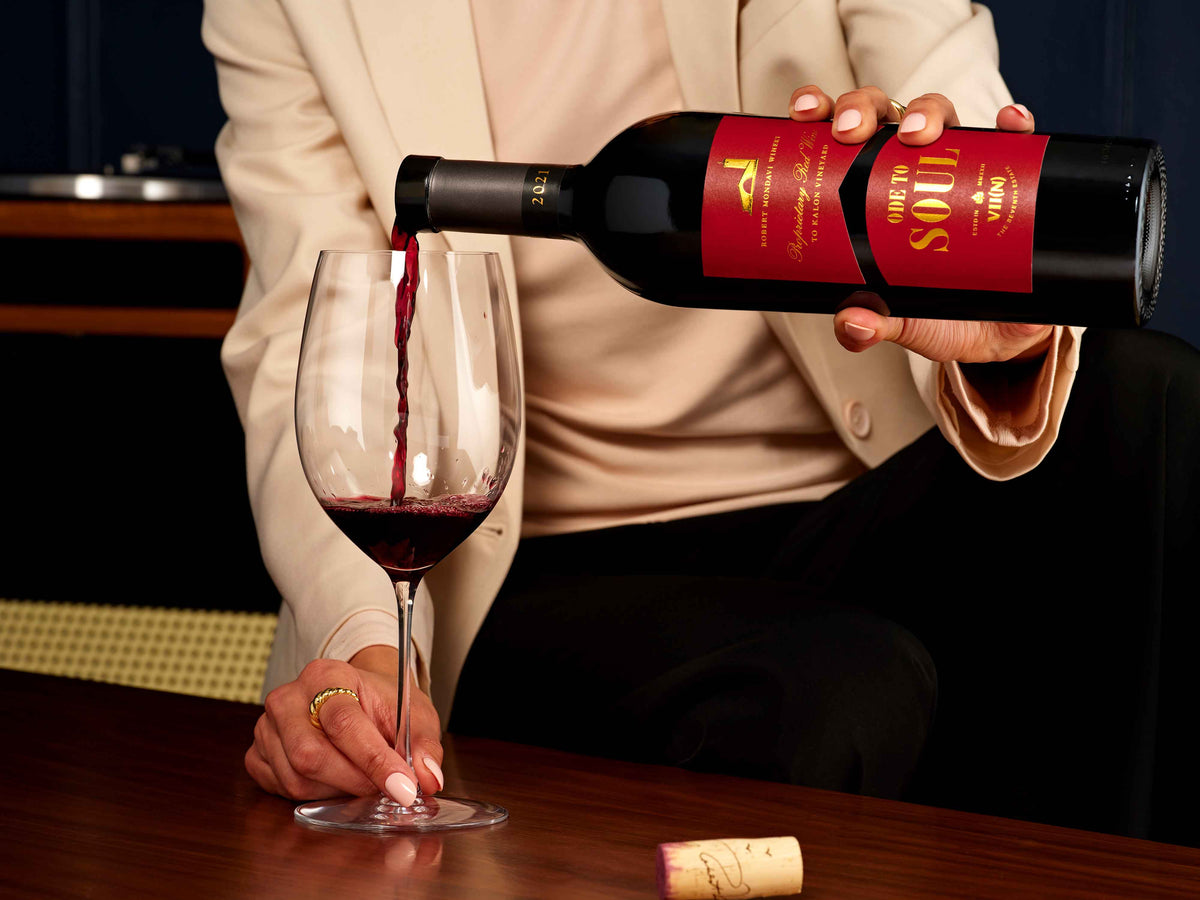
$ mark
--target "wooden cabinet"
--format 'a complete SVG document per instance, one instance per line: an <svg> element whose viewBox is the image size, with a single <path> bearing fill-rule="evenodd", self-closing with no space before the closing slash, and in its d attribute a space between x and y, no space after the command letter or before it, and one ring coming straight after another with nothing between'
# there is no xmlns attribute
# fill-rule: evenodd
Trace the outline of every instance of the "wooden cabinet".
<svg viewBox="0 0 1200 900"><path fill-rule="evenodd" d="M0 199L0 239L63 241L71 240L216 243L236 245L242 252L244 278L248 265L232 209L226 202L128 202L95 200ZM235 291L222 307L199 307L175 305L124 305L106 300L98 303L30 302L19 296L0 296L0 331L10 332L175 337L223 337L233 321L238 297Z"/></svg>

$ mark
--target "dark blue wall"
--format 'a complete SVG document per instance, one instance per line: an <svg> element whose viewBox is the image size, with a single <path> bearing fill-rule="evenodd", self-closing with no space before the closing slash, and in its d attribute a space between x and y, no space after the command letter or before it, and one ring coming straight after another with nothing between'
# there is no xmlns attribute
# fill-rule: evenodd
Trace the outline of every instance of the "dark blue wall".
<svg viewBox="0 0 1200 900"><path fill-rule="evenodd" d="M5 11L6 28L0 41L0 84L5 85L4 102L8 124L0 141L0 171L63 171L67 161L67 112L65 102L65 4L60 2L14 4L14 8Z"/></svg>
<svg viewBox="0 0 1200 900"><path fill-rule="evenodd" d="M1152 327L1181 336L1200 348L1200 296L1191 273L1192 254L1200 251L1200 219L1192 213L1200 204L1200 178L1195 171L1200 160L1200 5L1182 0L991 0L990 7L995 18L1001 53L1001 70L1015 98L1034 111L1040 130L1156 138L1164 147L1168 180L1168 228L1163 283Z"/></svg>
<svg viewBox="0 0 1200 900"><path fill-rule="evenodd" d="M6 125L0 147L0 172L102 172L107 165L119 172L121 155L136 144L181 147L190 161L186 174L217 175L211 159L213 141L224 117L218 100L213 62L199 38L203 0L40 0L7 5L0 47L0 84L5 86Z"/></svg>
<svg viewBox="0 0 1200 900"><path fill-rule="evenodd" d="M213 65L199 39L202 0L42 0L8 5L0 54L0 84L5 84L8 122L0 148L0 171L102 171L107 164L119 170L120 153L137 143L178 145L196 155L200 171L223 119L217 98ZM1165 147L1169 180L1168 244L1160 304L1152 326L1181 336L1200 347L1200 298L1190 279L1190 255L1200 248L1200 219L1187 213L1200 205L1196 147L1200 144L1200 5L1179 0L991 0L1001 47L1001 67L1015 97L1035 111L1041 130L1153 137Z"/></svg>

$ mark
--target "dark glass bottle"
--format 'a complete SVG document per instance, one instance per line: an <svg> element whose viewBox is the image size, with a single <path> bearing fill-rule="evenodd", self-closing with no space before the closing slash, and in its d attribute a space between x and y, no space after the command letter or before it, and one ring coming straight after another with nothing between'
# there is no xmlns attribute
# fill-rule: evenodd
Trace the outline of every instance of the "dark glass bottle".
<svg viewBox="0 0 1200 900"><path fill-rule="evenodd" d="M661 115L639 122L615 137L586 165L528 165L409 156L401 163L396 185L397 226L403 231L488 232L581 240L619 283L647 299L678 306L830 313L844 305L873 305L894 316L1136 327L1153 313L1160 281L1165 224L1166 184L1161 147L1149 140L1067 135L1016 135L977 129L951 129L927 148L908 148L895 139L896 125L886 125L864 145L836 145L827 124L693 112Z"/></svg>

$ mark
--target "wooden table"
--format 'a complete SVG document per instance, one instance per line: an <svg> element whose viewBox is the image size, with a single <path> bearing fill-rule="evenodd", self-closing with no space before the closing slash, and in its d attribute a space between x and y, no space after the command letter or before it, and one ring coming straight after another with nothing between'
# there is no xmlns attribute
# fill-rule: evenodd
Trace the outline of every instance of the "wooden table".
<svg viewBox="0 0 1200 900"><path fill-rule="evenodd" d="M447 789L496 801L511 810L509 822L494 827L419 837L383 837L309 830L294 823L291 803L260 792L244 773L240 760L258 712L254 706L0 670L5 722L0 799L0 896L7 898L317 898L654 898L656 845L662 841L795 834L804 850L806 898L985 898L1200 897L1200 850L741 779L614 762L483 740L450 737L447 742Z"/></svg>

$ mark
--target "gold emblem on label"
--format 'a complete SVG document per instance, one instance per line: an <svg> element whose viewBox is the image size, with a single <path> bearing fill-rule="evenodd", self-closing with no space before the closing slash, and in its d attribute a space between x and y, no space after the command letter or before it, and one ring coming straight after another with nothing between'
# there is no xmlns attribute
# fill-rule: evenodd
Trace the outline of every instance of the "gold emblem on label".
<svg viewBox="0 0 1200 900"><path fill-rule="evenodd" d="M743 212L752 213L753 197L759 159L754 159L723 159L723 166L727 168L743 169L743 173L738 183L740 199Z"/></svg>
<svg viewBox="0 0 1200 900"><path fill-rule="evenodd" d="M984 192L980 191L976 191L972 196L972 200L977 204L983 203L985 197Z"/></svg>

